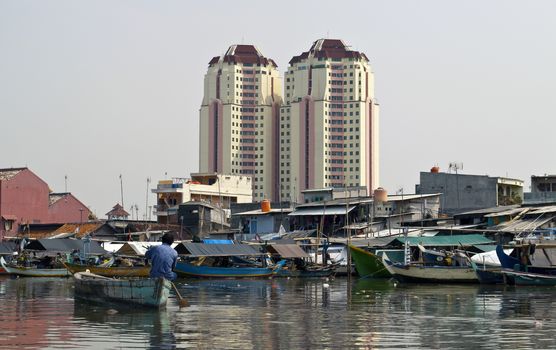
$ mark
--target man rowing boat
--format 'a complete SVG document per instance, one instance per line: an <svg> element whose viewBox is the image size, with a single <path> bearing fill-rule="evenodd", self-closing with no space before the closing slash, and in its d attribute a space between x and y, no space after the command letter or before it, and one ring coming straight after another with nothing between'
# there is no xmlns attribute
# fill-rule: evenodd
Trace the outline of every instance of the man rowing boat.
<svg viewBox="0 0 556 350"><path fill-rule="evenodd" d="M174 241L174 236L170 233L165 233L162 237L162 245L152 247L146 252L145 257L152 262L151 263L150 278L156 278L163 277L169 280L174 280L178 276L173 271L177 262L177 253L171 246Z"/></svg>

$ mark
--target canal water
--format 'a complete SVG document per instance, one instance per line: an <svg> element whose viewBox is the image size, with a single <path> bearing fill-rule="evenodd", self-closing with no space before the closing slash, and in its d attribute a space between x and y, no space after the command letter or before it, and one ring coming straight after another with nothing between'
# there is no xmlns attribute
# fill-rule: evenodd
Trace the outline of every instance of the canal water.
<svg viewBox="0 0 556 350"><path fill-rule="evenodd" d="M93 305L73 300L73 279L1 277L0 282L0 347L14 349L128 349L141 348L164 349L183 348L206 349L442 349L556 349L556 287L541 288L467 285L433 285L397 284L388 280L353 280L350 284L346 278L324 279L204 280L177 280L177 286L192 306L180 309L172 297L166 310L160 311L122 308L118 306Z"/></svg>

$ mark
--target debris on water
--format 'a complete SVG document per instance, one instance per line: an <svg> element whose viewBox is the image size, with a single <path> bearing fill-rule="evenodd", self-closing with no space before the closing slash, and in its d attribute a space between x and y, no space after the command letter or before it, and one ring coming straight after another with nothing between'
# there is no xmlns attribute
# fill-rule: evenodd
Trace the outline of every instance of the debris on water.
<svg viewBox="0 0 556 350"><path fill-rule="evenodd" d="M117 310L113 309L108 309L106 312L107 314L112 315L117 314L118 312Z"/></svg>
<svg viewBox="0 0 556 350"><path fill-rule="evenodd" d="M328 283L324 283L323 286L323 288L329 288L329 284Z"/></svg>

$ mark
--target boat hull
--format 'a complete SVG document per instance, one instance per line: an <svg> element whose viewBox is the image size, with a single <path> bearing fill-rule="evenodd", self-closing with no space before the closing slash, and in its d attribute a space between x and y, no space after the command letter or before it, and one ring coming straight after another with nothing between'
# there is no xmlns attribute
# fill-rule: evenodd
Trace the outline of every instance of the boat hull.
<svg viewBox="0 0 556 350"><path fill-rule="evenodd" d="M434 266L412 265L398 265L388 261L385 253L383 256L383 262L388 271L397 279L404 282L419 282L442 283L477 283L478 281L475 271L471 267L449 266Z"/></svg>
<svg viewBox="0 0 556 350"><path fill-rule="evenodd" d="M166 305L172 284L168 280L161 278L131 279L116 279L100 276L85 272L79 272L74 274L75 286L75 297L84 300L102 303L109 302L114 302L137 306L154 307L158 308Z"/></svg>
<svg viewBox="0 0 556 350"><path fill-rule="evenodd" d="M251 278L268 277L274 275L274 268L242 267L224 267L198 266L185 262L178 262L174 270L179 275L184 276L204 278Z"/></svg>
<svg viewBox="0 0 556 350"><path fill-rule="evenodd" d="M387 278L392 276L383 263L381 258L374 254L363 249L353 246L349 246L352 258L354 262L355 266L357 272L361 278Z"/></svg>
<svg viewBox="0 0 556 350"><path fill-rule="evenodd" d="M23 267L13 266L6 263L2 256L0 259L0 263L2 267L8 274L20 276L31 277L67 277L71 275L69 271L65 268L60 269L58 268L46 269L42 269L27 267Z"/></svg>
<svg viewBox="0 0 556 350"><path fill-rule="evenodd" d="M64 264L72 274L79 272L83 272L87 270L91 273L107 277L149 277L150 271L150 266L128 267L105 267L93 266L70 264Z"/></svg>
<svg viewBox="0 0 556 350"><path fill-rule="evenodd" d="M472 266L476 274L479 283L484 284L505 284L504 276L501 271L501 267L494 267L490 266L488 267L484 266L480 266L473 262L472 261Z"/></svg>
<svg viewBox="0 0 556 350"><path fill-rule="evenodd" d="M556 286L556 276L551 275L537 274L539 273L522 272L511 270L503 269L502 272L506 279L511 280L515 285L530 286Z"/></svg>

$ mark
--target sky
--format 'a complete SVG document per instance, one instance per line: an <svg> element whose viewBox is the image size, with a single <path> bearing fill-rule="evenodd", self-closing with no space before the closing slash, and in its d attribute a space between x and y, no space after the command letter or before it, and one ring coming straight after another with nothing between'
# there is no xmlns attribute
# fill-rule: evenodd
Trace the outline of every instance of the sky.
<svg viewBox="0 0 556 350"><path fill-rule="evenodd" d="M266 3L258 1L150 1L0 0L0 168L27 166L59 193L68 189L101 218L121 199L120 186L122 182L125 210L136 204L143 219L146 206L155 203L155 195L147 191L147 178L152 189L161 178L186 177L198 170L198 129L204 77L210 58L223 54L232 44L253 44L277 63L282 75L292 57L308 50L314 41L321 38L343 39L353 50L365 52L375 73L375 95L380 104L380 185L392 193L402 188L405 193L413 193L420 173L436 165L446 172L451 161L464 164L460 173L510 177L525 180L528 192L530 176L556 172L555 119L556 47L556 2L550 1L334 1L283 1Z"/></svg>

